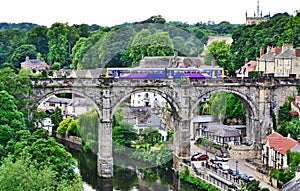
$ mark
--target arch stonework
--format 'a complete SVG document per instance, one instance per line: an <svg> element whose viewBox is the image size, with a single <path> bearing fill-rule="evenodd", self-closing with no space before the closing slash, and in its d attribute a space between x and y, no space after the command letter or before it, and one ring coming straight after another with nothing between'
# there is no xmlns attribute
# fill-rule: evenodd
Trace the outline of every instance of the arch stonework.
<svg viewBox="0 0 300 191"><path fill-rule="evenodd" d="M32 81L33 87L32 98L37 104L47 96L60 92L76 93L91 100L99 113L98 138L97 168L99 177L113 177L112 138L112 124L111 122L113 114L118 105L133 93L144 91L154 92L160 94L171 105L175 122L173 162L175 169L179 169L180 164L183 159L190 156L190 122L193 116L193 111L203 96L212 94L218 92L230 92L236 95L241 99L245 106L247 111L247 134L248 141L256 145L259 150L261 141L266 136L269 129L272 128L272 122L271 111L278 111L278 107L283 104L284 97L279 99L276 93L276 87L282 91L287 90L288 95L295 94L296 90L295 87L276 86L272 83L263 82L259 83L242 82L238 83L228 83L221 79L204 79L192 80L188 78L174 79L113 79L109 78L95 79L87 78L89 79L41 79Z"/></svg>

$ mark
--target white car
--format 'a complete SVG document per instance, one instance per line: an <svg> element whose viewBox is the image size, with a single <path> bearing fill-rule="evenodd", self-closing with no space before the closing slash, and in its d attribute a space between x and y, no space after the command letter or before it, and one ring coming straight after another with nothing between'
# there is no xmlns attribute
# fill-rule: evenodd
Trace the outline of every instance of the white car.
<svg viewBox="0 0 300 191"><path fill-rule="evenodd" d="M225 155L226 156L216 156L216 159L224 162L228 162L230 158Z"/></svg>
<svg viewBox="0 0 300 191"><path fill-rule="evenodd" d="M224 162L220 162L216 163L218 167L219 168L225 171L228 171L229 167L230 168L228 164Z"/></svg>

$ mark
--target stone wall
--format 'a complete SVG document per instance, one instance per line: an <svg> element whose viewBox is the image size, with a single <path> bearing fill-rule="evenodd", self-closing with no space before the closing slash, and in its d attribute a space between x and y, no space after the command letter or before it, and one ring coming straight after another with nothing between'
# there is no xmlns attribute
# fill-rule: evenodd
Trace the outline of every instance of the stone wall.
<svg viewBox="0 0 300 191"><path fill-rule="evenodd" d="M231 158L232 159L236 160L243 159L250 159L259 158L259 152L261 151L255 151L255 150L254 146L235 146L228 149L227 149L229 154Z"/></svg>

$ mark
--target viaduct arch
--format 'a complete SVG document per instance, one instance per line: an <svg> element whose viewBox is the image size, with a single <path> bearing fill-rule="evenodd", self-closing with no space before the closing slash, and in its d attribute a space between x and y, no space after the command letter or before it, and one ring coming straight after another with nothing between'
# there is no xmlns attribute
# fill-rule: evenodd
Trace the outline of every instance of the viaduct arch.
<svg viewBox="0 0 300 191"><path fill-rule="evenodd" d="M31 97L37 104L48 96L62 92L67 93L74 93L87 98L93 103L97 110L99 115L98 126L98 142L97 165L97 171L99 176L109 178L113 177L112 138L112 124L111 122L113 114L118 105L133 93L143 91L156 92L162 96L171 105L175 122L173 162L175 169L179 169L180 164L184 158L190 156L190 122L193 116L193 111L203 96L219 92L230 92L236 95L241 99L245 106L247 111L247 141L256 145L258 149L261 148L261 140L266 137L268 130L273 126L272 122L271 111L277 113L280 107L285 101L288 95L296 95L296 90L295 86L282 86L272 79L265 79L263 80L255 79L251 81L226 81L222 79L191 79L187 78L175 79L123 79L101 78L97 79L89 78L64 79L59 78L55 79L32 79L32 93Z"/></svg>

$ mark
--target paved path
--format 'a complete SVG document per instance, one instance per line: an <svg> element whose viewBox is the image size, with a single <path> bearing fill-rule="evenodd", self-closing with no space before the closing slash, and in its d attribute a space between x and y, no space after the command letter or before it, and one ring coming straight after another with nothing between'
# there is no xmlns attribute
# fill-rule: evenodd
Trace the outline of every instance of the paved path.
<svg viewBox="0 0 300 191"><path fill-rule="evenodd" d="M255 176L256 171L244 165L245 164L245 160L230 160L229 159L228 164L231 168L236 168L236 161L238 161L237 166L238 164L238 169L240 172L244 172L248 174L246 175L251 175L255 177L256 179L260 181L260 185L262 188L267 187L265 188L269 188L270 191L279 191L279 190L275 188L263 181L259 179ZM198 152L202 153L206 153L206 150L202 148L195 145L194 146L194 141L191 141L191 153L195 153ZM211 158L209 159L215 158L215 155L213 153L207 152L207 155Z"/></svg>

